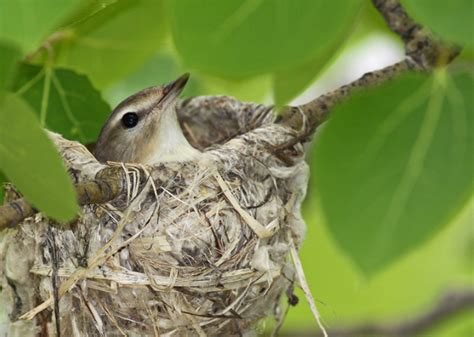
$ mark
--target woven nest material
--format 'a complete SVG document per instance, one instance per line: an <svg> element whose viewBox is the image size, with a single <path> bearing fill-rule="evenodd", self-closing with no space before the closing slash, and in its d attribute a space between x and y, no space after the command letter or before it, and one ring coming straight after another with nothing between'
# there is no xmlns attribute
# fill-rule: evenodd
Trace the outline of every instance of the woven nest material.
<svg viewBox="0 0 474 337"><path fill-rule="evenodd" d="M3 286L11 322L9 336L55 336L57 328L55 318L58 313L61 336L229 336L246 334L256 330L260 321L271 314L281 318L282 312L280 307L282 294L293 285L295 274L289 249L298 249L304 235L305 225L300 215L300 207L307 186L308 170L304 160L303 146L295 140L295 131L275 123L272 111L261 105L240 102L226 97L200 97L180 102L178 111L182 127L191 143L204 152L198 162L171 163L154 167L110 162L126 173L127 194L107 204L84 206L80 217L65 228L38 214L7 234L2 252ZM96 173L107 166L97 162L85 147L55 134L51 135L76 183L94 179ZM54 295L60 296L64 289L59 305L54 305Z"/></svg>

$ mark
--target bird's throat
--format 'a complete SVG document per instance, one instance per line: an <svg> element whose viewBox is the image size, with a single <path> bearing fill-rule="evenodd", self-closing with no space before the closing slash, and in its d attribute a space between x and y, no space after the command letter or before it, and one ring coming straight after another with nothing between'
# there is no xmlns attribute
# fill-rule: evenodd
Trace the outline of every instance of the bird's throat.
<svg viewBox="0 0 474 337"><path fill-rule="evenodd" d="M173 111L168 111L163 114L153 139L150 139L150 145L149 154L144 161L147 164L156 164L175 161L176 162L188 161L196 159L200 152L191 146L184 135L177 119L176 113L173 108Z"/></svg>

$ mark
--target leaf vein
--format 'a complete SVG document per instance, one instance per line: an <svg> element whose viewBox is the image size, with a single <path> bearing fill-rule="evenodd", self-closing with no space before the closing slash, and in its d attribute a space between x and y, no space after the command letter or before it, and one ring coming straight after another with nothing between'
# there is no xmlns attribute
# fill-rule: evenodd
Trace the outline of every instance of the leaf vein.
<svg viewBox="0 0 474 337"><path fill-rule="evenodd" d="M71 108L67 99L67 94L56 75L54 73L52 79L53 80L53 84L58 92L60 99L62 107L63 105L64 110L66 113L66 115L71 122L77 129L77 131L82 140L86 139L86 138L81 127L80 123L76 118Z"/></svg>

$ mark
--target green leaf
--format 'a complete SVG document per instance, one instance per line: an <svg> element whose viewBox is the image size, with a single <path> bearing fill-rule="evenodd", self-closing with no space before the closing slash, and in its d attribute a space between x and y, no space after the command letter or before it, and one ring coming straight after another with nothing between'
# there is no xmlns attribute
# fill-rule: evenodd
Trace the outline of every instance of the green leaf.
<svg viewBox="0 0 474 337"><path fill-rule="evenodd" d="M22 48L24 52L32 51L39 47L40 42L48 36L61 22L65 15L75 8L80 2L80 0L2 0L0 3L0 37L9 40L17 42Z"/></svg>
<svg viewBox="0 0 474 337"><path fill-rule="evenodd" d="M177 63L175 55L169 52L160 52L155 55L139 69L121 81L107 89L105 94L109 102L116 104L125 98L138 91L150 86L166 83L177 78L187 70ZM268 94L270 82L268 77L261 77L238 81L224 80L206 75L198 72L192 72L190 79L185 88L182 97L196 96L201 95L223 95L234 96L245 101L261 101Z"/></svg>
<svg viewBox="0 0 474 337"><path fill-rule="evenodd" d="M6 42L0 40L0 97L1 99L2 92L10 87L12 81L16 73L17 65L21 57L21 53L19 49L16 45Z"/></svg>
<svg viewBox="0 0 474 337"><path fill-rule="evenodd" d="M120 1L114 0L82 0L77 8L68 16L65 19L62 23L62 27L67 28L72 26L76 26L90 19L94 16L105 10L110 6L116 6L118 2L125 2L124 0Z"/></svg>
<svg viewBox="0 0 474 337"><path fill-rule="evenodd" d="M315 189L319 192L329 228L340 246L365 273L372 274L422 243L450 221L472 196L474 185L473 137L474 133L472 79L470 74L458 74L452 77L442 71L434 76L411 75L394 81L386 86L357 95L337 108L321 134L312 157Z"/></svg>
<svg viewBox="0 0 474 337"><path fill-rule="evenodd" d="M387 26L383 18L370 1L362 4L361 8L352 25L347 25L346 30L337 40L332 41L332 48L327 48L326 53L320 55L315 59L305 64L292 68L276 72L273 79L273 94L276 107L281 107L299 94L318 78L325 69L335 62L340 54L346 53L350 53L349 48L355 44L359 43L365 38L375 33L381 33L385 35L392 35L396 38L399 38Z"/></svg>
<svg viewBox="0 0 474 337"><path fill-rule="evenodd" d="M72 26L69 33L69 37L58 44L59 64L86 73L98 88L103 88L123 78L130 73L135 70L154 54L163 42L167 27L162 0L125 0L109 4L102 10Z"/></svg>
<svg viewBox="0 0 474 337"><path fill-rule="evenodd" d="M16 185L30 203L48 215L58 220L63 221L72 219L78 211L75 193L70 179L66 172L60 156L40 126L34 113L24 100L13 94L8 94L0 106L0 168L9 180Z"/></svg>
<svg viewBox="0 0 474 337"><path fill-rule="evenodd" d="M326 1L304 0L200 0L167 1L172 20L173 36L176 47L183 59L184 63L198 70L222 77L241 78L289 69L309 62L325 54L340 37L345 33L348 26L353 20L361 4L359 0L340 0Z"/></svg>
<svg viewBox="0 0 474 337"><path fill-rule="evenodd" d="M321 57L301 66L287 70L276 72L273 78L273 90L274 102L277 108L282 106L294 98L311 84L326 64L335 51L335 47L323 57Z"/></svg>
<svg viewBox="0 0 474 337"><path fill-rule="evenodd" d="M425 25L438 35L447 40L463 45L474 47L473 3L472 0L452 0L448 1L442 0L402 0L403 5L405 6L409 14L418 22Z"/></svg>
<svg viewBox="0 0 474 337"><path fill-rule="evenodd" d="M0 205L4 204L3 203L4 197L4 184L7 180L6 178L0 170Z"/></svg>
<svg viewBox="0 0 474 337"><path fill-rule="evenodd" d="M6 95L6 90L10 88L11 83L16 73L17 65L21 57L21 52L17 46L9 42L1 41L0 39L0 105L2 104L5 93ZM0 206L3 202L4 198L4 192L3 183L7 181L5 177L0 170Z"/></svg>
<svg viewBox="0 0 474 337"><path fill-rule="evenodd" d="M87 77L70 70L61 68L52 68L23 64L20 68L13 89L25 99L34 109L38 116L42 126L59 133L68 139L77 140L85 144L95 141L111 109L90 82Z"/></svg>
<svg viewBox="0 0 474 337"><path fill-rule="evenodd" d="M161 52L155 55L134 72L119 82L108 88L105 94L109 101L117 104L127 97L147 87L159 85L173 81L186 72L176 62L175 58L168 53ZM190 79L187 84L182 95L184 97L197 95L201 93L199 78L192 73Z"/></svg>
<svg viewBox="0 0 474 337"><path fill-rule="evenodd" d="M223 79L201 73L197 73L198 79L201 84L202 91L198 93L202 95L222 95L235 97L242 101L259 102L263 102L269 94L271 87L271 77L267 75L238 80L234 79Z"/></svg>

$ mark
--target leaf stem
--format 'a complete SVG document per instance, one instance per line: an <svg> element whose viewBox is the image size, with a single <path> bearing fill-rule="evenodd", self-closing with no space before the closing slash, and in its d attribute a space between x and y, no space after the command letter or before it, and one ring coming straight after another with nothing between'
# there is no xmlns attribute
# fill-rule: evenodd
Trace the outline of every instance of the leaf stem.
<svg viewBox="0 0 474 337"><path fill-rule="evenodd" d="M53 69L50 65L46 65L44 69L45 69L44 85L40 109L40 125L44 128L46 125L46 120L49 101L50 90L51 84L51 77L53 70Z"/></svg>

